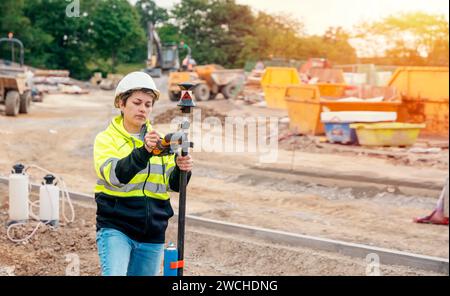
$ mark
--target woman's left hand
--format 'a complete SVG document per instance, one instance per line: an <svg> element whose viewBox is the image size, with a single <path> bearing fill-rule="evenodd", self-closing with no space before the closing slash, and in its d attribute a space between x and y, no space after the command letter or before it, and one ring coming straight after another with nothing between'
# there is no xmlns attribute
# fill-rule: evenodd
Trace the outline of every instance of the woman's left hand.
<svg viewBox="0 0 450 296"><path fill-rule="evenodd" d="M188 156L178 156L176 159L176 163L180 170L188 172L192 170L193 166L193 160L191 155L186 155Z"/></svg>

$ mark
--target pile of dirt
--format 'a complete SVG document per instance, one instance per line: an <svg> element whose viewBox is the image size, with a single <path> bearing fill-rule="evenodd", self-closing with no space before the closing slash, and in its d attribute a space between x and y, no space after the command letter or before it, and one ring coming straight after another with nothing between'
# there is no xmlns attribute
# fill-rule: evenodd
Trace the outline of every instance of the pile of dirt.
<svg viewBox="0 0 450 296"><path fill-rule="evenodd" d="M13 271L14 275L75 275L79 273L81 275L100 275L100 268L96 249L95 234L95 211L82 211L77 207L75 222L67 225L62 225L55 229L45 225L41 225L33 237L26 242L18 243L13 243L7 238L6 231L6 227L0 227L0 266L5 266L14 267ZM38 222L33 222L25 226L19 226L11 230L10 233L13 237L18 239L23 238L30 234L36 226ZM5 226L9 215L7 212L8 206L6 202L0 200L0 224Z"/></svg>
<svg viewBox="0 0 450 296"><path fill-rule="evenodd" d="M183 115L179 108L175 108L169 109L168 110L156 116L153 121L154 124L169 124L173 122L173 120L182 117ZM218 118L224 125L225 121L226 115L223 114L219 112L212 108L204 106L198 106L192 111L197 113L200 109L201 113L201 118L202 122L205 118L212 117Z"/></svg>

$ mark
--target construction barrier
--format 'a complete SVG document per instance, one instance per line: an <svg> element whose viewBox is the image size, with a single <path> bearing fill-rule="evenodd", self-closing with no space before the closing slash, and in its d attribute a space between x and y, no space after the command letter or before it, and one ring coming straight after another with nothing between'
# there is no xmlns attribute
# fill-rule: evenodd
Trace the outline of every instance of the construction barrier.
<svg viewBox="0 0 450 296"><path fill-rule="evenodd" d="M261 81L267 105L267 107L271 108L282 109L286 109L287 107L285 100L286 90L289 85L294 85L300 83L300 79L297 70L294 68L272 67L268 67L265 72Z"/></svg>
<svg viewBox="0 0 450 296"><path fill-rule="evenodd" d="M401 105L401 100L397 93L388 88L377 88L373 87L371 92L365 92L363 98L371 98L375 93L382 94L383 101L358 100L356 101L341 101L336 98L326 97L322 97L319 86L315 85L292 85L287 88L286 93L286 101L288 109L288 113L290 120L290 128L302 134L310 134L315 135L324 134L324 126L320 119L321 112L326 111L371 111L398 112Z"/></svg>
<svg viewBox="0 0 450 296"><path fill-rule="evenodd" d="M397 69L389 82L389 86L397 88L401 95L403 103L399 111L399 121L414 123L426 123L426 127L423 131L423 134L448 138L449 128L449 67L403 67Z"/></svg>

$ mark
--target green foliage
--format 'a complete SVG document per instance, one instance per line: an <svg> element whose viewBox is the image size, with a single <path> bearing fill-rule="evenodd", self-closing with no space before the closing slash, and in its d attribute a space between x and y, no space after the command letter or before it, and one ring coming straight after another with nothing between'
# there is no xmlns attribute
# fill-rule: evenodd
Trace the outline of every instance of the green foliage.
<svg viewBox="0 0 450 296"><path fill-rule="evenodd" d="M92 73L89 64L94 68L110 72L115 72L115 66L120 62L134 62L144 60L146 44L144 31L140 24L140 17L132 5L127 0L80 0L80 11L78 17L67 17L66 8L70 2L62 0L1 0L0 5L0 34L5 37L9 31L14 32L14 36L23 42L25 49L25 62L33 66L52 69L68 69L73 77L84 79L88 78ZM2 49L0 57L10 58L9 53Z"/></svg>
<svg viewBox="0 0 450 296"><path fill-rule="evenodd" d="M176 25L179 29L179 35L185 36L185 40L192 49L194 59L200 64L211 63L218 63L228 67L243 67L248 60L263 60L273 58L305 60L312 57L326 57L337 63L351 63L356 61L356 51L348 44L349 35L340 28L326 39L318 36L304 36L304 25L288 15L272 15L262 12L254 15L248 6L236 4L234 0L182 0L172 11Z"/></svg>
<svg viewBox="0 0 450 296"><path fill-rule="evenodd" d="M303 34L302 33L302 24L285 15L280 15L274 16L264 13L259 13L255 20L255 35L257 42L257 46L253 49L257 51L261 58L277 57L282 58L297 58L302 55L300 49Z"/></svg>
<svg viewBox="0 0 450 296"><path fill-rule="evenodd" d="M157 6L154 1L150 0L138 0L135 5L135 7L141 19L141 26L146 29L147 27L147 22L150 22L154 25L161 23L167 22L169 19L169 15L166 9Z"/></svg>
<svg viewBox="0 0 450 296"><path fill-rule="evenodd" d="M124 0L103 0L98 2L96 9L93 12L91 29L93 33L92 40L96 46L95 50L99 57L106 59L111 58L111 72L115 73L115 68L121 59L127 59L135 47L141 47L145 48L146 40L144 31L139 22L139 17L136 11L128 1Z"/></svg>
<svg viewBox="0 0 450 296"><path fill-rule="evenodd" d="M439 65L443 66L448 65L449 57L448 53L449 35L449 23L443 15L435 15L422 12L411 12L398 15L386 17L380 21L371 23L365 23L360 26L357 37L367 39L381 40L387 48L385 56L396 64L401 65Z"/></svg>
<svg viewBox="0 0 450 296"><path fill-rule="evenodd" d="M68 69L73 77L86 79L96 70L104 72L127 71L128 66L117 69L118 65L130 65L134 68L143 68L146 57L146 36L147 22L153 22L163 43L179 44L182 40L192 48L192 55L198 64L217 63L229 68L243 67L248 61L267 60L303 61L313 57L326 58L335 64L355 63L357 59L355 50L348 41L355 37L373 41L373 49L387 48L384 60L391 64L420 65L449 65L449 25L445 17L423 13L409 13L388 17L377 22L360 25L358 34L352 35L340 28L331 28L322 36L305 36L303 24L289 15L272 15L262 12L254 13L249 6L237 4L235 0L181 0L169 11L157 6L153 0L138 0L134 6L128 0L80 0L80 12L78 17L67 17L66 6L73 1L59 0L0 0L0 36L5 37L11 32L25 44L25 62L33 66L54 69ZM10 58L9 47L0 46L0 58ZM181 50L180 56L184 57L186 50Z"/></svg>
<svg viewBox="0 0 450 296"><path fill-rule="evenodd" d="M52 69L69 69L73 76L80 78L87 78L90 74L84 65L92 58L91 53L94 45L91 40L91 35L88 30L90 23L90 12L95 1L84 1L80 9L80 13L79 17L67 17L66 12L67 2L63 1L41 0L27 0L23 12L37 32L26 46L30 51L29 57L32 65L39 66L45 65L45 67Z"/></svg>
<svg viewBox="0 0 450 296"><path fill-rule="evenodd" d="M130 63L128 64L119 64L117 67L116 72L119 74L125 75L131 72L138 71L139 71L145 67L145 63Z"/></svg>
<svg viewBox="0 0 450 296"><path fill-rule="evenodd" d="M182 35L180 31L177 26L173 25L174 24L167 23L157 29L158 34L163 43L172 43L176 44L180 42L182 40L186 40L186 36Z"/></svg>
<svg viewBox="0 0 450 296"><path fill-rule="evenodd" d="M50 54L45 52L44 48L53 41L52 36L46 33L39 28L31 25L31 20L24 15L24 9L25 5L23 0L2 0L0 3L0 37L7 37L8 33L12 32L15 38L21 40L25 48L25 63L37 65L44 63L49 59ZM3 46L0 49L0 58L11 59L9 47ZM34 58L30 56L30 52L39 53L39 58Z"/></svg>

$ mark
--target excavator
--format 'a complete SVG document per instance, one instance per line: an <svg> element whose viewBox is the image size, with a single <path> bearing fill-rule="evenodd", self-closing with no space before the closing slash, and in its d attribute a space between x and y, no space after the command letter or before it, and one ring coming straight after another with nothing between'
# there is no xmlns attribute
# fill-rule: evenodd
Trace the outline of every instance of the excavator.
<svg viewBox="0 0 450 296"><path fill-rule="evenodd" d="M145 70L150 76L155 77L162 77L163 72L167 72L178 71L180 68L179 56L178 47L176 44L162 44L159 36L151 22L148 22L147 25L148 30L147 45L147 66Z"/></svg>

